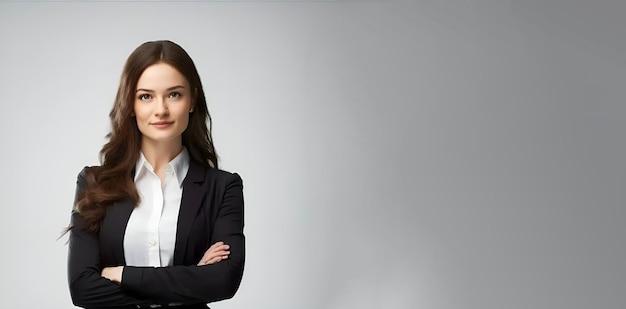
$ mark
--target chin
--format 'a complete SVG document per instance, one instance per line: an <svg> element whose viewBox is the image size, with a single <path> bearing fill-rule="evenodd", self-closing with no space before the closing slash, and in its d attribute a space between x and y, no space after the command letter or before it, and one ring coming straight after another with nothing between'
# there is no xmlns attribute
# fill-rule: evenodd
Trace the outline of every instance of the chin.
<svg viewBox="0 0 626 309"><path fill-rule="evenodd" d="M158 142L156 143L167 142L171 142L177 140L182 140L182 135L159 135L145 136L144 134L144 139L146 139L152 142Z"/></svg>

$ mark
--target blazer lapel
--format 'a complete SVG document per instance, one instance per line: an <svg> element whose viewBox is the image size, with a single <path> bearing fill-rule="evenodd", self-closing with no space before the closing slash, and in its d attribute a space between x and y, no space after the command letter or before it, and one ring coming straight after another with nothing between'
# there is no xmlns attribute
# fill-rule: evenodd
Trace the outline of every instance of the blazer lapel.
<svg viewBox="0 0 626 309"><path fill-rule="evenodd" d="M204 181L206 169L201 165L193 160L191 160L188 172L183 182L183 190L177 225L176 243L174 253L174 264L181 264L184 259L187 246L187 240L194 220L202 204L204 192L202 184Z"/></svg>
<svg viewBox="0 0 626 309"><path fill-rule="evenodd" d="M126 227L134 206L130 199L125 199L114 203L107 208L107 213L102 223L100 236L103 248L111 248L111 250L107 252L103 252L103 255L107 256L110 254L109 258L115 265L125 265L124 248L123 244Z"/></svg>

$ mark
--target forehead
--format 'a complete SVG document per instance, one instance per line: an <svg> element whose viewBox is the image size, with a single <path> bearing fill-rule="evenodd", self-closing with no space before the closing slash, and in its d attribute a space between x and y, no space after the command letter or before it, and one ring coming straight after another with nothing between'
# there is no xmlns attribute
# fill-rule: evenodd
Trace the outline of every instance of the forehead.
<svg viewBox="0 0 626 309"><path fill-rule="evenodd" d="M185 77L174 67L166 63L157 63L146 68L142 73L137 84L137 89L163 90L171 87L180 85L188 88L188 83Z"/></svg>

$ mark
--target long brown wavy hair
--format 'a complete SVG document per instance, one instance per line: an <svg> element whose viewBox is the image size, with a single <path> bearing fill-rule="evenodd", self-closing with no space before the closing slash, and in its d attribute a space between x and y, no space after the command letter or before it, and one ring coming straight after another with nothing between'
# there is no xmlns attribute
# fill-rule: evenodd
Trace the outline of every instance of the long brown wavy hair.
<svg viewBox="0 0 626 309"><path fill-rule="evenodd" d="M88 168L85 173L86 187L78 196L76 209L84 219L88 229L94 232L99 230L100 223L106 213L107 204L124 199L131 199L136 206L140 199L132 178L132 174L140 154L142 135L138 128L136 119L132 117L136 88L140 76L147 67L157 63L166 63L177 69L189 82L194 112L189 114L189 123L182 135L182 143L188 149L191 159L207 167L218 168L218 162L211 135L211 120L199 75L193 61L184 49L170 41L155 41L142 44L131 53L124 66L113 107L109 115L111 122L111 132L106 136L109 140L102 148L100 152L101 165Z"/></svg>

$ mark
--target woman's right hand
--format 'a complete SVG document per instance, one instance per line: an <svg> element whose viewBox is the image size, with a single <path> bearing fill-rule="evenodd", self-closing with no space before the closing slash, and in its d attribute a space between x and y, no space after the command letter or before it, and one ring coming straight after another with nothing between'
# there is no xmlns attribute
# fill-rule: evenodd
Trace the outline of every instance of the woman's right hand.
<svg viewBox="0 0 626 309"><path fill-rule="evenodd" d="M200 262L196 265L201 266L216 263L228 258L228 256L230 253L229 249L229 245L225 244L221 241L219 241L212 245L204 254Z"/></svg>

